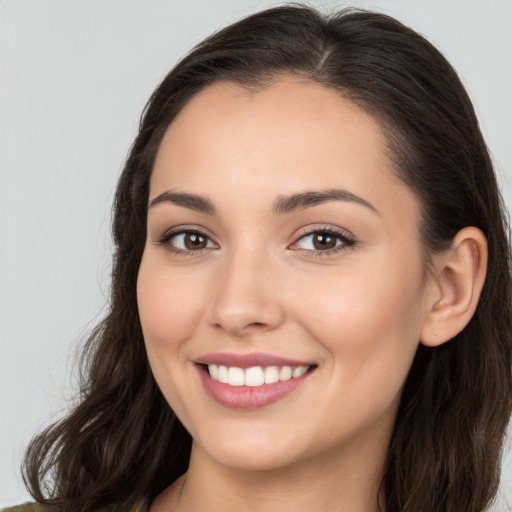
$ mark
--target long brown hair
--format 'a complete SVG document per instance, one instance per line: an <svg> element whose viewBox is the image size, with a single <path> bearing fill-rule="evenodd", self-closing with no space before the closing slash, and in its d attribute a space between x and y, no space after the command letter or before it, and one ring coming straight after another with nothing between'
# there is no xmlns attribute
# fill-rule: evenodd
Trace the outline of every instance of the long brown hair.
<svg viewBox="0 0 512 512"><path fill-rule="evenodd" d="M499 480L501 447L512 404L511 349L511 284L507 228L493 167L470 100L452 66L425 38L386 15L349 9L327 17L308 7L296 5L270 9L243 19L203 41L172 70L153 93L142 116L140 128L119 181L114 207L113 235L115 246L110 312L91 334L84 351L82 388L77 406L62 420L35 438L27 451L23 477L37 502L54 505L59 510L94 511L149 504L161 491L187 470L191 439L162 396L152 376L145 352L136 301L136 281L145 241L149 180L157 149L168 125L193 95L213 82L230 81L252 89L289 73L324 85L355 102L381 122L398 176L414 190L422 206L421 233L426 257L449 246L456 233L465 226L476 226L486 234L489 248L488 274L477 310L467 327L451 341L435 349L420 346L406 382L388 454L384 485L387 512L482 512L494 497Z"/></svg>

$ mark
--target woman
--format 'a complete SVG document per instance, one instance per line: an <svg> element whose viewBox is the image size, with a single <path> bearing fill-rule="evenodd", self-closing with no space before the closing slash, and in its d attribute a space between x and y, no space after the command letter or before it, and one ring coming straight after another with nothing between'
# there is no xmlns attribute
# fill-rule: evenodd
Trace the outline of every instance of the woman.
<svg viewBox="0 0 512 512"><path fill-rule="evenodd" d="M352 10L328 18L307 7L282 7L253 15L208 38L176 66L152 95L118 186L115 204L114 235L116 245L110 315L97 327L86 348L90 367L80 403L70 415L35 439L26 455L25 478L36 501L63 510L280 510L483 511L493 498L499 478L499 456L511 406L509 251L501 202L490 159L471 104L455 72L437 50L418 34L386 16Z"/></svg>

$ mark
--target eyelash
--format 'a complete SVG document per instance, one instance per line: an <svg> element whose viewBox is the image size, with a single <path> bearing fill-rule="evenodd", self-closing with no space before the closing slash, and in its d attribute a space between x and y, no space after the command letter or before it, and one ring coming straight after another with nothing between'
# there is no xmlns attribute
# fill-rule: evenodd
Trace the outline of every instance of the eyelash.
<svg viewBox="0 0 512 512"><path fill-rule="evenodd" d="M329 226L324 226L316 228L308 228L298 235L297 239L288 247L291 247L297 244L302 240L309 236L322 234L333 237L339 240L341 243L332 248L323 250L313 250L301 249L305 252L316 257L330 256L341 252L350 248L354 248L356 244L355 238L343 230L339 230ZM301 250L300 248L292 250Z"/></svg>
<svg viewBox="0 0 512 512"><path fill-rule="evenodd" d="M169 243L173 238L183 234L187 235L196 235L205 239L211 242L211 237L201 230L189 228L185 228L176 228L168 231L161 237L157 241L157 245L166 249L169 253L182 256L200 256L211 248L204 248L196 250L185 250L174 247Z"/></svg>
<svg viewBox="0 0 512 512"><path fill-rule="evenodd" d="M311 255L318 257L333 255L355 246L357 241L346 232L325 226L312 229L310 228L299 234L295 241L288 247L292 247L302 240L309 236L323 234L334 237L342 243L332 248L323 250L313 250L296 248L291 250L301 250ZM179 235L197 235L215 244L206 233L198 229L186 228L177 228L167 232L157 240L157 245L166 249L169 253L177 255L190 257L199 256L212 248L208 247L196 250L186 250L173 247L170 243L173 238Z"/></svg>

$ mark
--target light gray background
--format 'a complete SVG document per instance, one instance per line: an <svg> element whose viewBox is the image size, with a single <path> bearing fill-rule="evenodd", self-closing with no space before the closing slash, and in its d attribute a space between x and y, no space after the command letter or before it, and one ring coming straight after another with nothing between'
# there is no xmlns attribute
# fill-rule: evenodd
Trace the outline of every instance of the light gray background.
<svg viewBox="0 0 512 512"><path fill-rule="evenodd" d="M244 15L279 2L240 0L81 0L0 0L0 423L0 507L30 499L20 481L18 469L23 449L30 437L51 418L57 418L73 391L72 359L80 338L100 317L108 294L111 245L109 235L110 204L116 179L135 132L140 113L151 91L180 56L212 31ZM510 136L512 111L512 0L428 0L363 0L348 2L309 2L327 10L348 5L373 8L393 15L427 36L444 52L460 73L474 101L486 137L499 169L507 203L512 205L512 141ZM506 494L512 503L512 456L506 456L500 501L495 510L504 511Z"/></svg>

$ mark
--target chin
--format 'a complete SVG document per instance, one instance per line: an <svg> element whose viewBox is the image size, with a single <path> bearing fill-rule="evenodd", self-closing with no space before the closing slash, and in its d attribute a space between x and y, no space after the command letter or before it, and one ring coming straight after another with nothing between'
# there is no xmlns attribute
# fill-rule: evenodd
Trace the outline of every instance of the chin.
<svg viewBox="0 0 512 512"><path fill-rule="evenodd" d="M238 471L270 471L289 466L300 458L300 449L291 447L288 437L288 443L283 443L282 435L272 436L256 436L252 435L244 436L225 435L217 439L210 438L206 443L194 442L194 448L203 452L218 464Z"/></svg>
<svg viewBox="0 0 512 512"><path fill-rule="evenodd" d="M211 455L214 460L219 464L233 470L247 472L265 472L278 470L292 465L295 461L289 454L276 453L275 451L269 452L256 451L246 449L238 451L231 450L227 452L224 451L220 452L216 450Z"/></svg>

